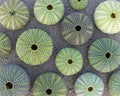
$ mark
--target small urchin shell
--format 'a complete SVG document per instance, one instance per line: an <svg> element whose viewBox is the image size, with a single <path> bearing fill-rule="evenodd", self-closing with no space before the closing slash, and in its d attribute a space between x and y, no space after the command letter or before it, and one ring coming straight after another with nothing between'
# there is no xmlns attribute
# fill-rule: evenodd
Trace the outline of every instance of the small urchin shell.
<svg viewBox="0 0 120 96"><path fill-rule="evenodd" d="M120 71L116 71L118 72L113 73L111 77L109 79L108 85L110 94L112 95L110 96L120 96L120 89L119 91L120 87Z"/></svg>
<svg viewBox="0 0 120 96"><path fill-rule="evenodd" d="M24 3L25 2L23 2L19 0L8 0L4 2L0 7L0 23L6 28L10 30L16 30L20 29L26 25L29 19L29 11L27 7Z"/></svg>
<svg viewBox="0 0 120 96"><path fill-rule="evenodd" d="M11 49L11 42L7 35L1 32L0 33L0 58L2 58L6 57L9 53Z"/></svg>
<svg viewBox="0 0 120 96"><path fill-rule="evenodd" d="M54 73L50 72L45 72L47 73L44 73L37 77L37 78L34 83L33 88L33 95L36 96L66 96L67 90L64 80L58 75Z"/></svg>
<svg viewBox="0 0 120 96"><path fill-rule="evenodd" d="M83 74L79 77L78 78L76 81L74 86L76 95L79 96L102 96L104 89L104 84L101 78L96 75L92 73L85 73Z"/></svg>
<svg viewBox="0 0 120 96"><path fill-rule="evenodd" d="M94 42L93 43L90 47L89 49L88 56L91 66L97 70L103 72L108 72L112 71L119 66L120 62L120 47L118 43L114 40L109 38L103 38L99 39Z"/></svg>
<svg viewBox="0 0 120 96"><path fill-rule="evenodd" d="M81 45L85 43L89 40L92 35L93 31L93 26L92 22L89 17L84 14L76 12L74 13L72 13L69 15L62 21L61 26L62 35L66 42L67 42L73 45Z"/></svg>
<svg viewBox="0 0 120 96"><path fill-rule="evenodd" d="M53 25L59 22L62 18L64 14L64 8L63 4L61 0L37 0L34 6L34 14L36 18L40 23L48 25Z"/></svg>
<svg viewBox="0 0 120 96"><path fill-rule="evenodd" d="M0 96L26 96L28 92L30 84L29 78L25 70L19 66L14 64L2 64L4 65L0 65Z"/></svg>
<svg viewBox="0 0 120 96"><path fill-rule="evenodd" d="M51 37L46 33L48 32L45 32L40 29L30 29L22 33L19 37L17 41L16 48L16 50L18 55L21 60L28 64L35 65L42 64L49 59L52 53L53 49L53 45Z"/></svg>
<svg viewBox="0 0 120 96"><path fill-rule="evenodd" d="M73 48L65 48L61 50L56 57L56 61L55 59L57 69L62 73L65 75L73 75L80 71L82 69L83 63L83 58L81 53L77 50Z"/></svg>
<svg viewBox="0 0 120 96"><path fill-rule="evenodd" d="M87 6L88 2L88 0L69 0L70 2L71 7L76 10L79 10L83 9Z"/></svg>
<svg viewBox="0 0 120 96"><path fill-rule="evenodd" d="M118 33L120 30L120 2L115 0L108 0L106 1L105 1L99 4L95 11L94 16L95 23L100 30L105 33L111 34Z"/></svg>

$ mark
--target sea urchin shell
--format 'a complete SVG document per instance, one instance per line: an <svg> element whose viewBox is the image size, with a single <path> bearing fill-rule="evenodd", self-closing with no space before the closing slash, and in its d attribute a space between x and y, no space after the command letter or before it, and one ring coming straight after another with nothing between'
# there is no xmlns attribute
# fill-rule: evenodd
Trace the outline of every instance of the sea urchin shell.
<svg viewBox="0 0 120 96"><path fill-rule="evenodd" d="M78 96L102 96L104 89L104 84L102 80L100 79L101 78L96 75L92 73L86 73L82 74L76 81L75 84L75 92L77 95Z"/></svg>
<svg viewBox="0 0 120 96"><path fill-rule="evenodd" d="M48 60L52 53L53 47L53 45L52 40L48 34L40 29L30 29L26 31L20 35L17 41L16 48L17 53L20 59L26 63L29 64L34 65L41 64Z"/></svg>
<svg viewBox="0 0 120 96"><path fill-rule="evenodd" d="M62 31L62 35L65 40L66 41L71 44L74 45L81 45L87 42L90 38L93 32L93 25L89 17L88 17L84 14L76 12L74 13L72 13L69 15L62 21L61 26Z"/></svg>
<svg viewBox="0 0 120 96"><path fill-rule="evenodd" d="M107 0L105 1L98 5L98 6L95 11L94 15L95 23L99 29L105 33L111 34L118 33L120 30L120 2L115 0Z"/></svg>
<svg viewBox="0 0 120 96"><path fill-rule="evenodd" d="M0 65L0 96L23 96L27 95L30 84L29 85L30 81L29 83L29 78L27 74L24 69L18 66L19 65L9 64L4 65L6 64L2 65Z"/></svg>
<svg viewBox="0 0 120 96"><path fill-rule="evenodd" d="M89 49L88 56L90 63L92 66L94 68L99 71L104 72L108 72L112 71L119 66L120 62L120 47L118 43L112 39L108 38L103 38L99 39L94 42L93 43L90 47Z"/></svg>
<svg viewBox="0 0 120 96"><path fill-rule="evenodd" d="M34 14L37 20L43 24L49 25L53 25L57 23L61 20L63 15L64 15L64 8L63 4L61 0L37 0L34 6Z"/></svg>
<svg viewBox="0 0 120 96"><path fill-rule="evenodd" d="M33 87L33 95L36 96L66 96L67 90L67 88L66 88L64 80L58 75L54 73L50 72L46 72L48 73L45 73L39 76L35 81Z"/></svg>
<svg viewBox="0 0 120 96"><path fill-rule="evenodd" d="M0 23L6 28L10 30L16 30L21 28L25 26L29 19L29 11L27 7L24 3L25 2L23 2L19 0L7 0L7 1L3 3L0 7Z"/></svg>
<svg viewBox="0 0 120 96"><path fill-rule="evenodd" d="M71 75L75 74L81 70L83 63L83 58L81 53L77 50L73 48L65 48L61 50L58 54L56 58L56 66L60 72L64 74L65 75Z"/></svg>

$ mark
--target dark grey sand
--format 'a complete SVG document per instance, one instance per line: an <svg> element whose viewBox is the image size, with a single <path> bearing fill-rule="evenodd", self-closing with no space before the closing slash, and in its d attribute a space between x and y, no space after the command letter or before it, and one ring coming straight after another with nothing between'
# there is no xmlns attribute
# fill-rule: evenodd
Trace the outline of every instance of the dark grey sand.
<svg viewBox="0 0 120 96"><path fill-rule="evenodd" d="M112 38L118 42L119 42L120 45L120 33L112 35L110 35L103 33L99 30L97 28L94 24L94 32L91 39L85 44L80 46L76 46L70 45L64 41L61 35L60 28L60 24L62 20L57 24L53 26L49 26L43 25L36 20L34 15L33 12L33 6L36 0L21 0L24 1L26 3L29 8L30 14L30 19L28 23L23 29L15 31L10 31L6 29L0 24L0 30L8 35L11 40L12 44L12 49L9 55L4 59L0 60L0 64L5 64L12 63L17 64L23 67L28 73L30 78L31 86L29 94L26 96L33 96L32 93L32 89L33 83L36 77L41 74L41 73L50 71L59 74L64 79L65 79L68 90L67 96L76 96L74 90L74 83L78 76L79 76L85 72L91 72L96 74L100 77L101 77L104 82L105 86L104 92L103 96L110 96L109 92L108 91L108 83L107 85L108 80L112 73L120 69L120 67L119 67L115 70L112 72L108 73L102 73L95 70L90 66L88 59L88 50L92 42L99 38L106 37ZM19 59L16 53L15 47L17 39L18 39L19 35L29 28L39 28L47 32L52 38L54 45L54 50L52 55L49 60L42 65L35 66L31 66L26 64ZM65 76L60 73L57 69L55 65L55 58L58 52L63 48L65 48L66 47L72 47L79 50L83 55L84 59L84 65L81 71L75 75L71 76ZM65 9L65 13L63 17L63 18L67 15L73 12L79 12L84 13L91 18L93 23L95 23L94 22L93 18L93 14L95 10L95 9L99 3L104 1L106 0L89 0L88 6L87 6L85 10L83 10L77 11L72 9L69 3L69 0L62 0L64 4ZM0 3L4 2L6 0L2 0Z"/></svg>

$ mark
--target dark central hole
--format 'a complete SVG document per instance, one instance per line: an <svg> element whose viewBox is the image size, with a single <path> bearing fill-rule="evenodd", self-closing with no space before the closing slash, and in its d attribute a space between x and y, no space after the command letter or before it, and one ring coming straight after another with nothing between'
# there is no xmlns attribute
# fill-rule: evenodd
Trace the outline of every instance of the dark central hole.
<svg viewBox="0 0 120 96"><path fill-rule="evenodd" d="M89 87L88 90L90 92L94 91L93 90L93 87Z"/></svg>
<svg viewBox="0 0 120 96"><path fill-rule="evenodd" d="M17 13L15 11L11 11L10 14L12 16L13 16Z"/></svg>
<svg viewBox="0 0 120 96"><path fill-rule="evenodd" d="M37 50L38 48L38 46L34 44L31 46L32 51L33 50Z"/></svg>
<svg viewBox="0 0 120 96"><path fill-rule="evenodd" d="M46 92L48 95L52 94L52 90L51 89L47 89Z"/></svg>
<svg viewBox="0 0 120 96"><path fill-rule="evenodd" d="M78 0L79 3L81 0Z"/></svg>
<svg viewBox="0 0 120 96"><path fill-rule="evenodd" d="M7 84L6 82L6 86L7 90L14 88L13 87L12 83L8 82Z"/></svg>
<svg viewBox="0 0 120 96"><path fill-rule="evenodd" d="M73 62L70 58L68 61L68 64L72 64Z"/></svg>
<svg viewBox="0 0 120 96"><path fill-rule="evenodd" d="M80 31L81 29L81 25L80 27L79 25L75 27L76 31Z"/></svg>
<svg viewBox="0 0 120 96"><path fill-rule="evenodd" d="M105 54L106 58L110 58L111 54L109 52Z"/></svg>
<svg viewBox="0 0 120 96"><path fill-rule="evenodd" d="M114 13L112 13L111 16L112 18L116 18L116 14Z"/></svg>
<svg viewBox="0 0 120 96"><path fill-rule="evenodd" d="M48 5L47 8L48 10L52 10L53 8L53 6L52 5Z"/></svg>

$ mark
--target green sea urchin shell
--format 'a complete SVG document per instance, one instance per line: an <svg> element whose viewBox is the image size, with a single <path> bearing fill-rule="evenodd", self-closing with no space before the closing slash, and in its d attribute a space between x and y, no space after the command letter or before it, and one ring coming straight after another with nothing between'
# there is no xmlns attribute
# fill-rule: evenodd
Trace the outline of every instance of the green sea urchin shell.
<svg viewBox="0 0 120 96"><path fill-rule="evenodd" d="M30 84L29 85L30 81L29 83L29 78L25 70L17 65L12 64L9 64L5 65L1 65L0 68L0 96L25 96L27 95Z"/></svg>
<svg viewBox="0 0 120 96"><path fill-rule="evenodd" d="M88 0L69 0L70 2L71 7L74 9L79 10L83 9L87 6L88 2Z"/></svg>
<svg viewBox="0 0 120 96"><path fill-rule="evenodd" d="M9 53L11 49L11 44L10 40L5 34L0 32L0 58L2 58L6 57Z"/></svg>
<svg viewBox="0 0 120 96"><path fill-rule="evenodd" d="M34 6L34 14L37 20L43 24L49 25L53 25L59 22L62 18L64 14L64 8L63 4L61 0L37 0Z"/></svg>
<svg viewBox="0 0 120 96"><path fill-rule="evenodd" d="M108 0L104 2L100 4L99 4L95 11L94 15L95 23L99 29L105 33L111 34L118 33L120 30L120 2L119 2L115 0Z"/></svg>
<svg viewBox="0 0 120 96"><path fill-rule="evenodd" d="M110 78L108 83L109 89L109 93L110 91L111 96L120 96L120 89L119 91L120 87L120 71L118 71L114 73L113 74Z"/></svg>
<svg viewBox="0 0 120 96"><path fill-rule="evenodd" d="M25 26L29 19L29 11L27 7L24 3L25 2L23 2L19 0L7 0L7 1L3 3L0 7L0 23L6 28L10 30L16 30L21 28Z"/></svg>
<svg viewBox="0 0 120 96"><path fill-rule="evenodd" d="M109 72L113 70L119 66L120 62L120 47L117 42L109 38L101 38L103 39L99 39L94 42L90 47L88 54L88 56L90 63L92 66L94 68L99 71L104 72Z"/></svg>
<svg viewBox="0 0 120 96"><path fill-rule="evenodd" d="M65 48L61 50L58 54L56 58L56 66L60 72L64 74L65 75L71 75L75 74L81 70L83 63L83 58L81 53L77 50L73 48Z"/></svg>
<svg viewBox="0 0 120 96"><path fill-rule="evenodd" d="M78 96L102 96L104 90L104 86L103 81L100 79L101 78L96 75L91 73L85 73L82 75L76 80L75 85L75 92L77 95Z"/></svg>
<svg viewBox="0 0 120 96"><path fill-rule="evenodd" d="M35 81L33 87L33 96L66 96L67 90L67 88L66 88L64 80L58 75L54 73L50 72L46 72L48 73L45 73L39 76Z"/></svg>
<svg viewBox="0 0 120 96"><path fill-rule="evenodd" d="M20 59L26 63L28 64L35 65L41 64L48 60L52 53L53 49L53 45L51 37L45 32L39 29L30 29L26 31L22 34L20 36L17 41L16 48L17 53Z"/></svg>
<svg viewBox="0 0 120 96"><path fill-rule="evenodd" d="M93 25L90 19L90 18L85 15L81 13L75 12L77 13L72 13L65 18L61 24L63 38L69 43L73 45L80 45L86 43L90 38L93 32Z"/></svg>

